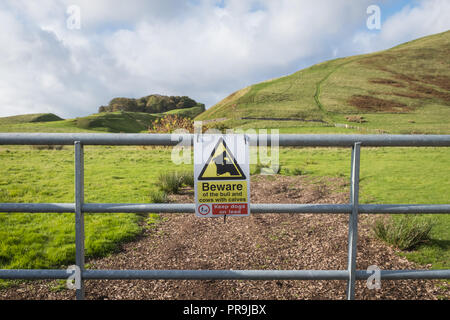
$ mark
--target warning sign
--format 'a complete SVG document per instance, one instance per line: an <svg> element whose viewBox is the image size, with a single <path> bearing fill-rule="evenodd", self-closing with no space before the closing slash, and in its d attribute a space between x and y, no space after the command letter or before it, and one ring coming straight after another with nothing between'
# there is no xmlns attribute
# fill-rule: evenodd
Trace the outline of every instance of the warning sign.
<svg viewBox="0 0 450 320"><path fill-rule="evenodd" d="M245 216L249 215L249 197L250 193L249 172L249 153L248 142L243 135L208 135L206 136L197 136L194 141L194 171L195 183L196 215L201 217L222 216L226 215Z"/></svg>
<svg viewBox="0 0 450 320"><path fill-rule="evenodd" d="M219 140L216 145L213 149L211 154L198 177L198 180L222 180L226 179L228 180L232 179L245 180L246 177L239 165L234 158L231 152L227 147L226 143L223 138L219 138Z"/></svg>
<svg viewBox="0 0 450 320"><path fill-rule="evenodd" d="M199 203L220 203L243 202L247 202L247 181L215 181L213 182L197 182L198 195L197 199Z"/></svg>

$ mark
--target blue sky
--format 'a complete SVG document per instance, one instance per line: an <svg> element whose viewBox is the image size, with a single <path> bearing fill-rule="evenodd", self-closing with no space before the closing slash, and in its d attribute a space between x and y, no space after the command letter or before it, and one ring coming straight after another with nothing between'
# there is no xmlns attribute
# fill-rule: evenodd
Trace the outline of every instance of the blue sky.
<svg viewBox="0 0 450 320"><path fill-rule="evenodd" d="M388 1L380 2L379 5L382 10L384 14L382 18L383 23L387 18L398 12L406 6L415 7L420 5L420 2L415 0L400 0L396 1ZM374 5L378 2L374 1Z"/></svg>
<svg viewBox="0 0 450 320"><path fill-rule="evenodd" d="M139 97L154 93L173 95L187 95L210 107L233 92L254 83L292 73L316 63L334 58L382 50L410 40L450 29L450 0L354 0L247 0L166 0L158 1L136 0L45 0L41 1L7 0L0 3L0 27L3 31L0 38L0 116L28 113L52 112L67 118L95 113L99 106L107 104L114 97ZM369 16L366 11L370 5L378 5L381 11L381 29L369 30L365 24ZM71 4L79 8L79 18L67 12ZM80 22L79 28L68 28L68 19Z"/></svg>

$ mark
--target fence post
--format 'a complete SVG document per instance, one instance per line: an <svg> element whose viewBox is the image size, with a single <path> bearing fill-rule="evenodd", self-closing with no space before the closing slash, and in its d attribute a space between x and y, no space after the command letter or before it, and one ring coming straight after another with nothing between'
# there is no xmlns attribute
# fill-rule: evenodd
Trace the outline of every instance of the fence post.
<svg viewBox="0 0 450 320"><path fill-rule="evenodd" d="M347 300L353 300L355 296L356 267L357 249L358 208L359 196L359 183L360 161L360 142L356 142L352 148L351 165L351 173L350 196L350 203L352 206L352 211L349 218L348 241L348 270L349 276L347 284Z"/></svg>
<svg viewBox="0 0 450 320"><path fill-rule="evenodd" d="M85 263L85 246L84 223L84 213L82 210L82 206L84 202L84 148L80 141L76 141L75 144L75 224L76 258L76 265L79 269L80 274L79 283L76 278L76 300L84 300L84 283L82 275Z"/></svg>

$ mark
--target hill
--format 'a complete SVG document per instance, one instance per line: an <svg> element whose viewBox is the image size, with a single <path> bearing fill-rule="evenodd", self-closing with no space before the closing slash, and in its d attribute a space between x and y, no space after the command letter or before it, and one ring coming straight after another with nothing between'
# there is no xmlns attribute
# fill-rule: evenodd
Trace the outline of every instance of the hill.
<svg viewBox="0 0 450 320"><path fill-rule="evenodd" d="M154 120L165 114L153 114L133 112L120 112L109 112L89 115L89 116L57 121L45 122L25 121L26 116L20 116L0 118L0 132L93 132L136 133L144 131L151 125ZM22 119L22 122L19 122L14 119Z"/></svg>
<svg viewBox="0 0 450 320"><path fill-rule="evenodd" d="M139 133L137 132L145 131L158 116L146 113L130 112L124 112L120 111L118 112L98 113L86 117L78 118L74 120L76 127L82 129L99 131L112 132Z"/></svg>
<svg viewBox="0 0 450 320"><path fill-rule="evenodd" d="M99 113L73 119L69 119L65 120L53 114L32 114L7 117L0 118L0 132L96 132L133 133L146 132L148 128L152 126L153 121L166 115L175 115L186 118L194 118L205 110L204 105L196 102L188 97L171 97L155 95L146 97L148 107L145 112L127 111L122 111L129 109L135 110L131 106L135 105L136 99L118 98L111 100L109 107L101 107ZM155 111L159 110L162 112L154 113L149 113L150 110Z"/></svg>
<svg viewBox="0 0 450 320"><path fill-rule="evenodd" d="M450 35L450 31L415 40L381 52L337 59L321 63L287 76L259 83L237 91L196 117L196 120L208 120L219 119L222 126L264 128L292 127L294 131L312 131L318 127L346 127L361 130L395 133L450 133Z"/></svg>
<svg viewBox="0 0 450 320"><path fill-rule="evenodd" d="M11 124L27 123L40 122L45 122L58 121L63 120L63 119L51 113L40 113L38 114L30 114L20 115L5 117L1 117L0 120L0 125Z"/></svg>

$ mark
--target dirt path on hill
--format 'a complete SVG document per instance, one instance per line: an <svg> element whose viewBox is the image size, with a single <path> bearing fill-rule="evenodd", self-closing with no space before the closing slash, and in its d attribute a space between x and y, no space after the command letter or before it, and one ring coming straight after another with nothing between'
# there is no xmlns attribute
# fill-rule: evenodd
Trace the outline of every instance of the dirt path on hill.
<svg viewBox="0 0 450 320"><path fill-rule="evenodd" d="M243 218L228 218L225 224L221 218L197 218L192 214L162 214L163 220L154 228L144 230L142 236L135 241L123 245L119 253L100 259L87 260L91 269L314 269L334 269L345 270L347 262L347 246L348 216L344 214L256 214ZM174 280L87 280L86 285L86 299L341 299L345 298L346 281L300 281L294 280L272 281L256 281L228 280L224 281ZM348 182L340 178L319 178L279 176L253 176L252 181L251 200L256 203L346 203L348 199ZM357 281L356 299L436 299L440 297L450 297L449 290L442 281L426 280L382 281L380 290L367 290L365 281ZM415 269L430 267L416 265L398 256L394 250L371 237L370 228L374 216L360 215L357 264L359 270L365 270L370 265L376 265L383 269ZM74 299L74 291L65 289L63 281L33 281L19 284L0 291L0 299ZM172 201L193 202L193 192L186 189L184 194L172 196Z"/></svg>

